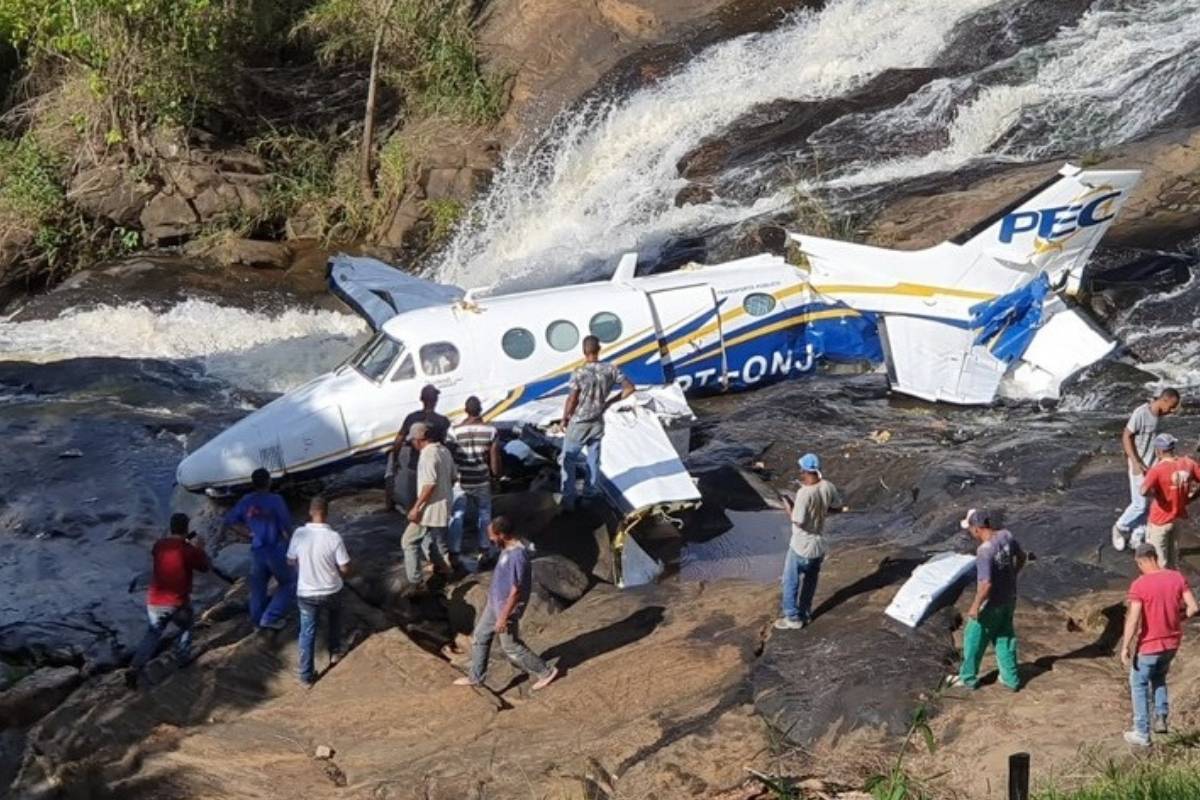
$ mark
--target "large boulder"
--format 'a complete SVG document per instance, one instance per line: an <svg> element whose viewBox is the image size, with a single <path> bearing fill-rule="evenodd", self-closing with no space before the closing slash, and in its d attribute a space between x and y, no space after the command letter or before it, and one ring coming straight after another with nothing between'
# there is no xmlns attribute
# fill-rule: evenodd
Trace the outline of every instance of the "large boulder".
<svg viewBox="0 0 1200 800"><path fill-rule="evenodd" d="M118 225L128 226L137 224L143 209L156 191L156 187L147 181L135 179L123 165L98 165L82 170L72 178L66 198L90 217L107 220Z"/></svg>

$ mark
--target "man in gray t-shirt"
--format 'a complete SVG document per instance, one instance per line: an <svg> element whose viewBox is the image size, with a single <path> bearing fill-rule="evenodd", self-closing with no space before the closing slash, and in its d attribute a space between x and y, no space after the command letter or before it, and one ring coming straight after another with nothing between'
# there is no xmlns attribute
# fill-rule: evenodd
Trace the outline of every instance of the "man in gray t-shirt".
<svg viewBox="0 0 1200 800"><path fill-rule="evenodd" d="M621 400L634 393L635 387L621 372L616 365L599 362L600 344L598 337L588 335L583 341L584 362L571 376L563 414L565 433L562 456L561 487L563 509L573 510L576 498L576 478L585 448L588 471L588 493L595 493L598 488L601 440L604 432L603 414L610 403L609 397L617 383L621 386Z"/></svg>
<svg viewBox="0 0 1200 800"><path fill-rule="evenodd" d="M823 533L826 515L845 510L841 496L836 487L821 475L819 457L810 453L800 457L801 485L791 506L792 533L782 575L781 617L774 623L774 627L781 630L801 628L810 621L812 603L822 563L827 551Z"/></svg>
<svg viewBox="0 0 1200 800"><path fill-rule="evenodd" d="M1122 445L1127 463L1128 480L1130 489L1130 503L1114 525L1111 532L1113 548L1118 551L1123 551L1132 536L1134 546L1144 541L1148 509L1146 498L1140 493L1144 474L1153 464L1155 459L1153 442L1160 418L1175 413L1181 401L1178 391L1172 388L1165 388L1151 401L1141 405L1134 410L1122 432Z"/></svg>

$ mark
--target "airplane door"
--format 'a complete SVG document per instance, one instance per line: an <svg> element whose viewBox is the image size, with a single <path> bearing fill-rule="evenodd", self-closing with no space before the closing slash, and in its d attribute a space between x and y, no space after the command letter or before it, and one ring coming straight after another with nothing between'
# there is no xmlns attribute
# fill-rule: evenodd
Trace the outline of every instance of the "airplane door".
<svg viewBox="0 0 1200 800"><path fill-rule="evenodd" d="M664 372L668 380L685 383L685 389L706 386L715 389L724 388L726 381L726 357L716 297L711 287L707 283L657 291L648 294L654 314Z"/></svg>

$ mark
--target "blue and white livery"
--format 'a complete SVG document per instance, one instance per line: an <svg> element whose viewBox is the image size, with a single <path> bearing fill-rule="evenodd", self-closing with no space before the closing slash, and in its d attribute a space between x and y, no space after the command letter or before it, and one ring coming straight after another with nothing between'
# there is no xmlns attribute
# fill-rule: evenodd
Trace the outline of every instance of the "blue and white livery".
<svg viewBox="0 0 1200 800"><path fill-rule="evenodd" d="M923 250L899 251L793 234L789 258L765 254L709 266L691 265L666 274L635 276L636 254L625 254L610 280L511 294L492 295L434 284L370 259L339 256L330 261L332 289L371 321L376 335L344 364L254 412L189 455L178 467L178 483L191 490L241 485L253 469L264 465L277 476L301 474L376 455L388 447L405 415L416 409L420 386L430 382L441 390L441 410L459 410L468 396L478 395L490 420L529 419L527 404L561 403L571 372L580 362L580 339L590 333L602 340L602 358L615 363L640 387L676 384L689 395L744 390L811 373L825 362L885 363L893 390L935 401L975 404L991 402L1000 390L1031 396L1055 396L1062 380L1111 352L1115 344L1069 305L1086 261L1140 176L1137 171L1091 171L1067 166L1054 179L956 239Z"/></svg>

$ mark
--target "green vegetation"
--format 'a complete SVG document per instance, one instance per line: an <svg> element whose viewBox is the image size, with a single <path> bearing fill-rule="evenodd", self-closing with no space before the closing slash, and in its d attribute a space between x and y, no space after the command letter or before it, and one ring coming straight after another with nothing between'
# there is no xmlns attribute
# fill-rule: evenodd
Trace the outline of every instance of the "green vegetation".
<svg viewBox="0 0 1200 800"><path fill-rule="evenodd" d="M1102 766L1097 777L1070 789L1048 786L1034 794L1035 800L1177 800L1200 797L1200 757L1188 747L1176 745L1158 751L1148 757L1117 763L1109 761ZM1175 737L1174 741L1187 744L1186 738Z"/></svg>
<svg viewBox="0 0 1200 800"><path fill-rule="evenodd" d="M427 200L425 206L432 220L432 226L429 238L430 244L436 244L446 240L454 230L464 214L464 209L461 203L451 199Z"/></svg>
<svg viewBox="0 0 1200 800"><path fill-rule="evenodd" d="M868 778L865 787L875 800L924 800L927 796L919 787L916 780L908 773L904 763L908 754L919 738L923 742L931 755L936 752L936 743L929 721L931 701L925 701L915 711L908 731L895 758L886 771L879 773Z"/></svg>

